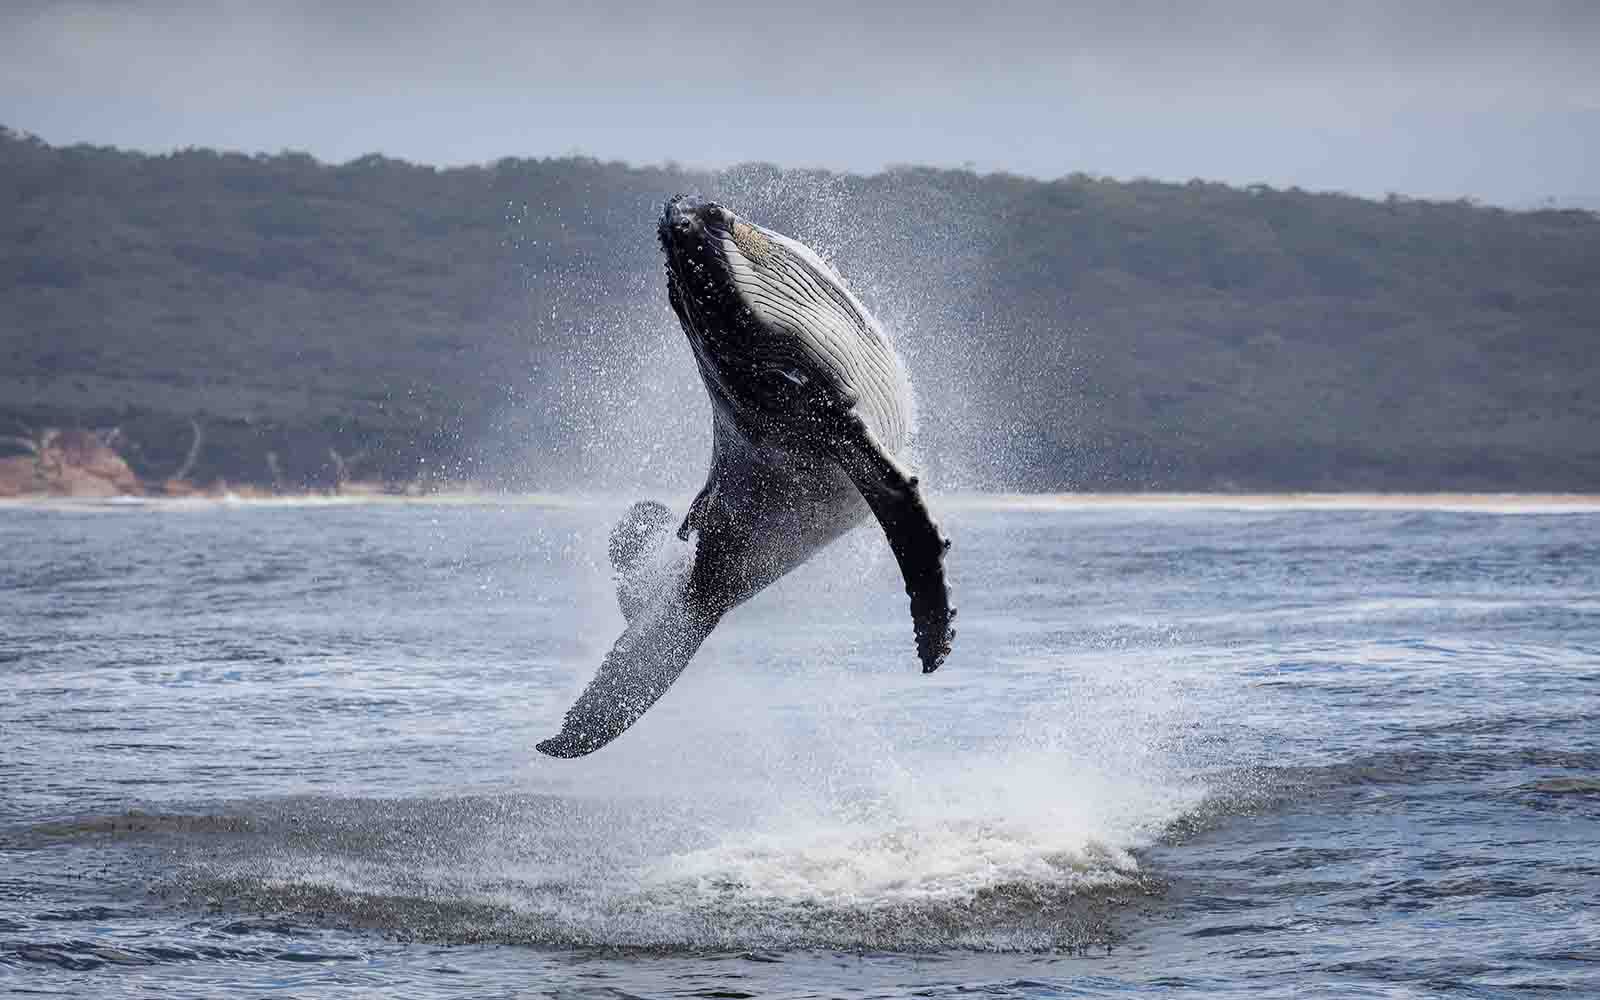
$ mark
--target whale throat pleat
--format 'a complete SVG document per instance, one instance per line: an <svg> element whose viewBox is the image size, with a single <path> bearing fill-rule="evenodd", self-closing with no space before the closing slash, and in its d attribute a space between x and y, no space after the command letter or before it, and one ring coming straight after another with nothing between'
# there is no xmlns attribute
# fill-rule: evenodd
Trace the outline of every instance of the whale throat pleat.
<svg viewBox="0 0 1600 1000"><path fill-rule="evenodd" d="M897 365L881 333L843 292L823 277L809 274L804 263L777 257L783 265L759 273L749 268L730 269L736 286L758 319L781 334L779 339L799 349L833 381L857 396L878 432L895 447L903 442L906 430L901 413L902 380Z"/></svg>

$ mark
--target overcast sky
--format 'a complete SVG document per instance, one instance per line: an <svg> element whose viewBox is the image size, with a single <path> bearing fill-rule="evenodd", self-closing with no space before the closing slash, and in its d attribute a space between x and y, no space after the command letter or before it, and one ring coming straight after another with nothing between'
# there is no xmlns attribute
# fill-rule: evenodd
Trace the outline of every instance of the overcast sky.
<svg viewBox="0 0 1600 1000"><path fill-rule="evenodd" d="M1600 197L1600 6L1596 0L1419 0L1025 3L685 3L609 0L286 2L267 0L0 0L0 123L61 143L84 141L158 151L193 145L260 151L299 149L336 162L374 151L436 165L579 152L607 159L717 166L748 160L871 171L896 163L959 165L1052 177L1079 170L1119 177L1201 178L1378 195L1469 196L1506 205Z"/></svg>

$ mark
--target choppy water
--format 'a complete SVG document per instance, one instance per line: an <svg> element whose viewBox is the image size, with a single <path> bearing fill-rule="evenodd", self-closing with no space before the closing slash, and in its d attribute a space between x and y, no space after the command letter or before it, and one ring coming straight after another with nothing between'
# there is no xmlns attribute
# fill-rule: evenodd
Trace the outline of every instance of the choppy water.
<svg viewBox="0 0 1600 1000"><path fill-rule="evenodd" d="M882 541L860 532L726 620L673 692L619 743L583 761L550 761L534 753L620 628L604 561L604 535L622 502L556 508L476 506L205 507L182 510L0 510L0 990L76 996L1110 996L1130 993L1265 996L1600 995L1600 515L1181 509L1018 509L944 504L961 627L955 655L937 675L918 674L902 592Z"/></svg>

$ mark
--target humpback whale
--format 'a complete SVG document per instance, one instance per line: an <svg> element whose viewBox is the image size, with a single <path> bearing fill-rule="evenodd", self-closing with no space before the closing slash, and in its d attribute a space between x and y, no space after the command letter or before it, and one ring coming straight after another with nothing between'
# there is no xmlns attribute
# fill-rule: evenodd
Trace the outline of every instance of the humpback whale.
<svg viewBox="0 0 1600 1000"><path fill-rule="evenodd" d="M679 196L666 202L657 231L666 260L668 300L683 329L712 405L712 455L707 479L674 534L670 510L653 500L636 503L612 533L609 546L626 627L553 736L537 748L554 757L581 757L609 743L636 721L675 681L722 617L858 524L874 516L892 547L909 596L916 650L924 672L937 670L950 651L955 629L942 560L948 546L922 497L918 481L900 460L910 429L910 391L902 366L884 332L831 266L802 243L743 219L722 205Z"/></svg>

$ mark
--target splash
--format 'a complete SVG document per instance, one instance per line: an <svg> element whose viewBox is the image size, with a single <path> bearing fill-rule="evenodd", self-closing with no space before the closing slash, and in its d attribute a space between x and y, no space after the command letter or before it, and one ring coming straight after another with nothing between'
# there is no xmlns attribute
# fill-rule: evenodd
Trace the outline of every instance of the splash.
<svg viewBox="0 0 1600 1000"><path fill-rule="evenodd" d="M914 389L912 456L934 488L965 489L1022 480L1034 435L1027 419L1006 419L1003 389L1025 373L995 372L982 347L997 333L983 308L992 290L1001 221L979 213L977 204L961 195L954 175L902 170L869 178L746 164L715 173L682 175L685 190L718 198L742 215L801 241L841 272L889 334ZM523 323L534 351L525 383L515 389L478 450L488 454L522 451L521 472L512 479L517 488L606 490L638 495L692 489L703 472L708 451L709 411L688 348L668 308L651 231L660 200L593 207L627 244L599 247L581 258L554 262L543 255L537 235L543 227L596 228L595 219L552 219L549 211L516 204L508 215L507 251L524 263L530 306Z"/></svg>
<svg viewBox="0 0 1600 1000"><path fill-rule="evenodd" d="M699 950L789 949L1002 950L1072 949L1117 939L1119 918L1158 887L1139 852L1203 800L1180 735L1196 726L1192 679L1177 664L1121 663L1114 651L1097 653L1093 671L1033 649L925 683L888 651L904 644L896 629L874 637L872 593L892 578L894 566L870 561L849 581L855 555L839 548L823 574L779 584L772 615L734 620L697 669L629 735L626 750L530 770L525 792L504 797L389 801L322 799L252 805L226 838L190 839L180 897L432 940L486 940L561 946ZM832 641L792 622L809 602L866 607ZM1005 675L1013 705L983 703L998 671Z"/></svg>

